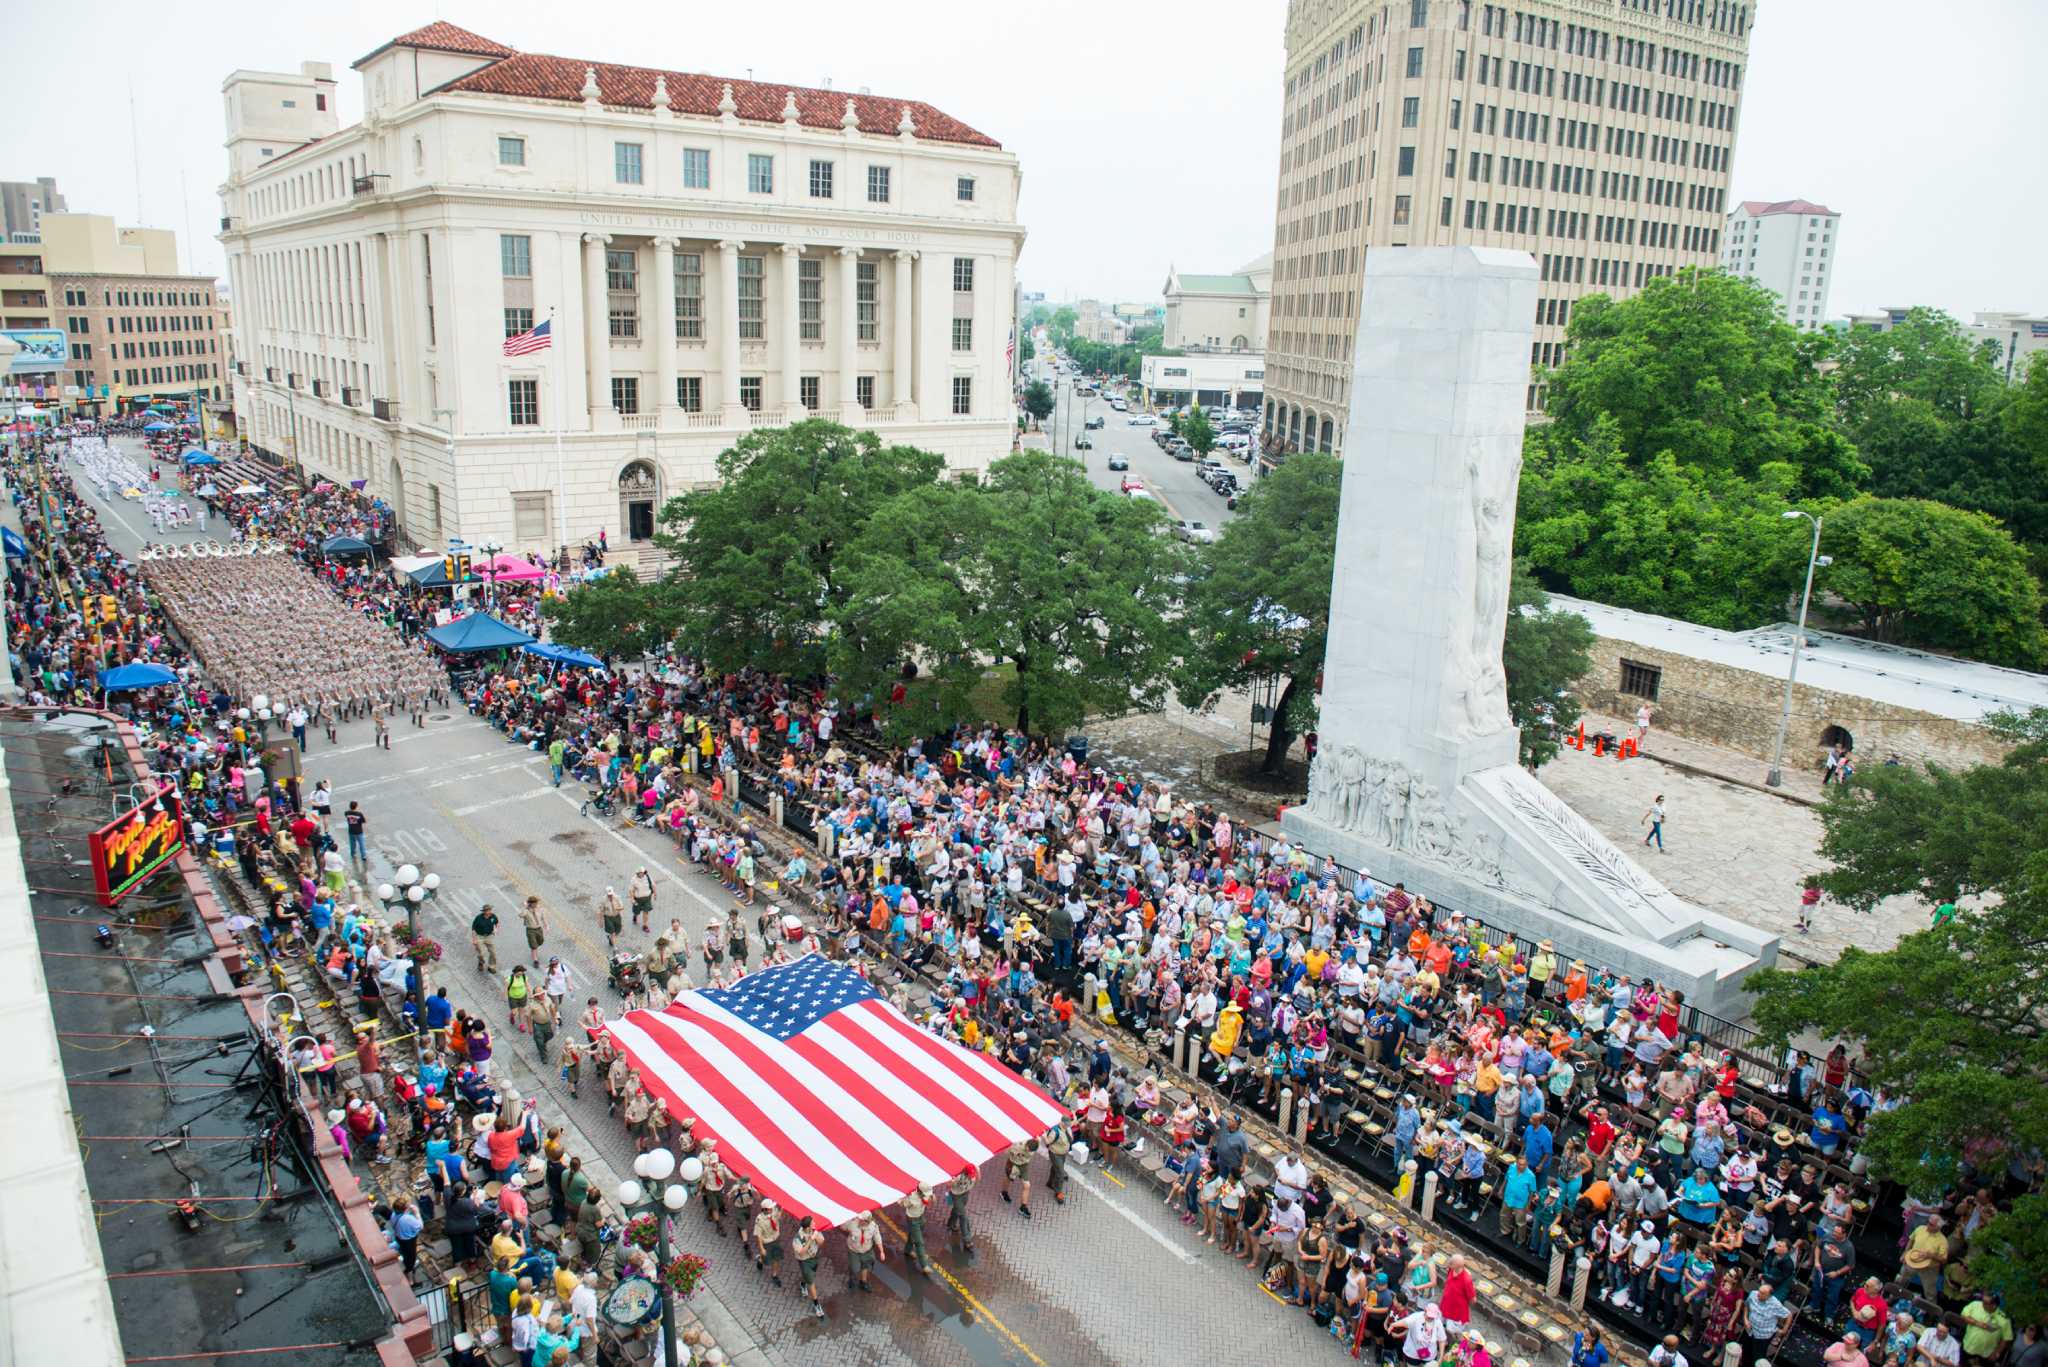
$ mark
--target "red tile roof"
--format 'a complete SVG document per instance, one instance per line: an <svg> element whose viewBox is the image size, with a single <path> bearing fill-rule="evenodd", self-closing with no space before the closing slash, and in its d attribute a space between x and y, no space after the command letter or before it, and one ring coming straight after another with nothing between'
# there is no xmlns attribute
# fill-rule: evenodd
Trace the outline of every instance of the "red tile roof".
<svg viewBox="0 0 2048 1367"><path fill-rule="evenodd" d="M516 55L516 50L444 21L436 21L388 41L352 65L358 67L391 47L410 47L479 57L502 58Z"/></svg>
<svg viewBox="0 0 2048 1367"><path fill-rule="evenodd" d="M1753 217L1759 217L1785 214L1794 215L1833 216L1833 212L1824 206L1800 199L1773 201L1743 201L1741 205L1743 211Z"/></svg>
<svg viewBox="0 0 2048 1367"><path fill-rule="evenodd" d="M678 113L717 117L723 86L732 85L737 118L758 123L780 123L786 96L794 94L802 126L838 130L847 101L851 98L861 132L896 135L904 106L908 105L918 139L999 148L999 142L923 102L643 68L591 62L547 55L518 53L445 84L440 90L563 101L580 101L586 69L594 68L602 102L607 105L652 109L656 78L665 78L671 105Z"/></svg>

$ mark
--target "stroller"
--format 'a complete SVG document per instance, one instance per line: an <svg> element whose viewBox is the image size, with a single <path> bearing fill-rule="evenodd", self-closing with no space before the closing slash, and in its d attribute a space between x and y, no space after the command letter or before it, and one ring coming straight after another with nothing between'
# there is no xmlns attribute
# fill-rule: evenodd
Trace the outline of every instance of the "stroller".
<svg viewBox="0 0 2048 1367"><path fill-rule="evenodd" d="M597 787L590 790L589 794L579 808L579 815L588 816L594 811L601 818L611 817L617 808L613 790L608 787Z"/></svg>
<svg viewBox="0 0 2048 1367"><path fill-rule="evenodd" d="M643 954L635 951L619 950L612 955L609 963L608 978L613 990L623 997L639 994L645 986L645 977L642 965Z"/></svg>

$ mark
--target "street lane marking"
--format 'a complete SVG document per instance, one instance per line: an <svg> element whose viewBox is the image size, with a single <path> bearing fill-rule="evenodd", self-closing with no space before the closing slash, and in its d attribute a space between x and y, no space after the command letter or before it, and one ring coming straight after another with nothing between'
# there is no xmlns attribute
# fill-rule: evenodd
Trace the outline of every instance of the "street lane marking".
<svg viewBox="0 0 2048 1367"><path fill-rule="evenodd" d="M392 744L395 745L469 729L483 728L486 724L478 719L468 722L417 730L408 734L392 736ZM321 759L343 756L378 748L374 741L325 750L317 752ZM312 758L313 752L309 752L308 759Z"/></svg>
<svg viewBox="0 0 2048 1367"><path fill-rule="evenodd" d="M966 1287L935 1259L927 1256L927 1266L947 1283L967 1307L979 1315L1038 1367L1049 1367L1044 1359L1031 1349L1028 1344L982 1304ZM890 1217L878 1211L877 1217L899 1240L907 1243L907 1236Z"/></svg>
<svg viewBox="0 0 2048 1367"><path fill-rule="evenodd" d="M1085 1173L1076 1171L1069 1174L1077 1183L1184 1264L1192 1265L1201 1262L1200 1256L1185 1250L1136 1212L1094 1186Z"/></svg>
<svg viewBox="0 0 2048 1367"><path fill-rule="evenodd" d="M682 888L717 916L723 917L727 911L725 907L702 894L686 879L656 861L654 866L662 877ZM646 852L601 820L595 823L597 829L633 852L637 857L646 858ZM581 810L581 801L549 785L540 791L553 793L571 806Z"/></svg>
<svg viewBox="0 0 2048 1367"><path fill-rule="evenodd" d="M335 785L330 790L335 794L359 791L370 788L403 781L413 776L432 770L440 766L430 765L422 765L396 773L350 783Z"/></svg>
<svg viewBox="0 0 2048 1367"><path fill-rule="evenodd" d="M533 798L545 796L555 791L551 787L499 797L453 809L452 814L458 817L464 817L487 810L510 804L532 800Z"/></svg>
<svg viewBox="0 0 2048 1367"><path fill-rule="evenodd" d="M538 760L544 761L544 756L530 756L525 759L489 766L480 770L474 770L444 778L424 785L428 788L437 788L458 784L472 783L493 774L519 769Z"/></svg>

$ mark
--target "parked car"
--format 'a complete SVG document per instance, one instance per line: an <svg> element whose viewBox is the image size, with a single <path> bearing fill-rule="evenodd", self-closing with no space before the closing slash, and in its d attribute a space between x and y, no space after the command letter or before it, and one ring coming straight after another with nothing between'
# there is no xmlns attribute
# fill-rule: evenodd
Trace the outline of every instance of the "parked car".
<svg viewBox="0 0 2048 1367"><path fill-rule="evenodd" d="M1126 411L1128 406L1122 398L1112 398L1110 401L1111 408L1116 411Z"/></svg>
<svg viewBox="0 0 2048 1367"><path fill-rule="evenodd" d="M1159 419L1149 414L1134 414L1127 419L1127 426L1152 427L1157 427Z"/></svg>
<svg viewBox="0 0 2048 1367"><path fill-rule="evenodd" d="M1152 433L1152 440L1163 449L1167 447L1174 441L1179 440L1169 431L1161 427Z"/></svg>
<svg viewBox="0 0 2048 1367"><path fill-rule="evenodd" d="M1201 521L1182 520L1173 524L1173 534L1176 538L1185 542L1203 544L1214 542L1217 538L1217 533Z"/></svg>
<svg viewBox="0 0 2048 1367"><path fill-rule="evenodd" d="M1093 446L1092 441L1084 434L1075 437L1073 441L1073 449L1080 450L1090 450Z"/></svg>
<svg viewBox="0 0 2048 1367"><path fill-rule="evenodd" d="M1128 458L1118 453L1112 453L1107 460L1107 468L1112 471L1126 471L1130 468Z"/></svg>
<svg viewBox="0 0 2048 1367"><path fill-rule="evenodd" d="M1146 492L1143 481L1126 476L1120 482L1119 487L1121 492L1127 495L1134 493L1142 493Z"/></svg>

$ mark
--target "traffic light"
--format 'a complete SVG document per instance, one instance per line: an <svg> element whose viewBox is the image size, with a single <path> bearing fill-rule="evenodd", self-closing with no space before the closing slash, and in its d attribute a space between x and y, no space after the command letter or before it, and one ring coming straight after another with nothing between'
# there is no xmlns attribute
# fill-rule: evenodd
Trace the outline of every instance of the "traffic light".
<svg viewBox="0 0 2048 1367"><path fill-rule="evenodd" d="M103 623L116 621L118 613L118 606L115 598L111 596L101 595L99 603Z"/></svg>
<svg viewBox="0 0 2048 1367"><path fill-rule="evenodd" d="M444 577L451 583L466 582L472 575L472 556L466 552L451 552L443 556Z"/></svg>

